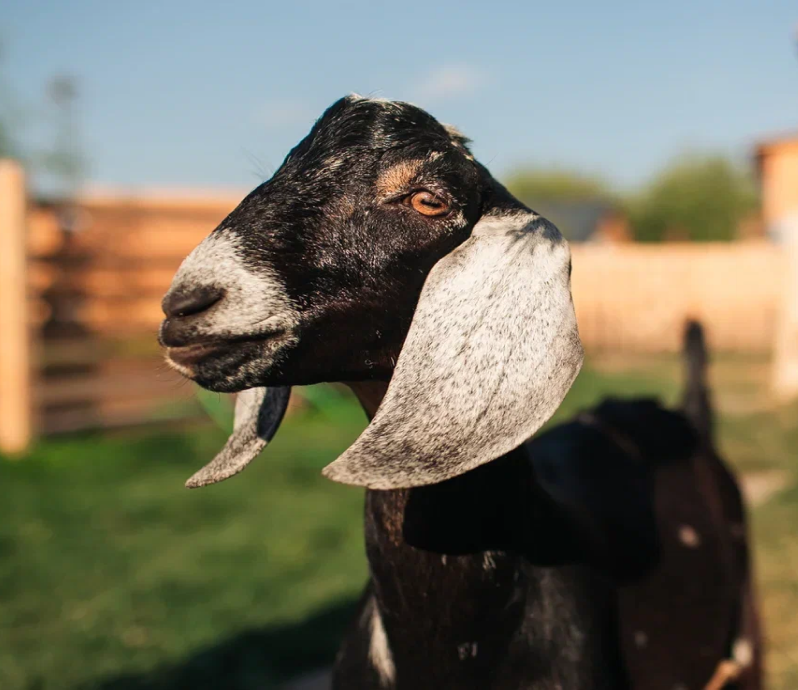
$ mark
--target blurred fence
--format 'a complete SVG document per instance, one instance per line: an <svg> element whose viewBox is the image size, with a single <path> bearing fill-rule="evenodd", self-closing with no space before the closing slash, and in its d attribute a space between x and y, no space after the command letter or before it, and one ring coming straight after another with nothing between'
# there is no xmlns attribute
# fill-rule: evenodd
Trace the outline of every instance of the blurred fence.
<svg viewBox="0 0 798 690"><path fill-rule="evenodd" d="M161 300L179 263L204 236L218 224L235 205L238 199L95 196L83 198L79 204L29 201L21 223L0 214L0 235L5 238L0 254L0 295L9 293L21 279L27 283L26 332L18 335L11 332L21 326L19 315L1 307L9 298L0 301L0 371L17 372L0 380L0 410L13 410L13 414L0 413L0 450L21 450L26 442L24 429L20 434L20 420L27 415L33 430L43 434L89 428L121 426L192 416L200 413L192 385L165 366L156 340ZM0 209L24 192L11 176L0 176ZM18 264L5 249L13 233L20 236L25 270L11 273L6 268ZM30 387L27 400L21 394L25 386ZM32 354L26 362L24 351ZM18 373L28 369L28 377Z"/></svg>
<svg viewBox="0 0 798 690"><path fill-rule="evenodd" d="M678 243L661 245L643 244L586 244L572 246L573 264L572 287L580 333L587 351L673 352L680 348L684 322L687 317L700 318L705 325L712 350L745 353L768 353L772 350L779 317L787 257L780 248L767 242L741 242L708 244Z"/></svg>
<svg viewBox="0 0 798 690"><path fill-rule="evenodd" d="M6 165L0 180L0 372L0 450L23 449L32 430L43 434L87 428L121 426L198 414L193 387L165 366L155 338L161 316L160 301L180 261L237 204L238 198L193 198L86 196L77 204L28 202L26 209L23 178ZM684 318L695 315L705 322L713 349L740 352L770 352L774 337L784 264L778 249L765 243L706 245L582 245L573 247L573 292L583 341L587 350L662 352L677 350Z"/></svg>

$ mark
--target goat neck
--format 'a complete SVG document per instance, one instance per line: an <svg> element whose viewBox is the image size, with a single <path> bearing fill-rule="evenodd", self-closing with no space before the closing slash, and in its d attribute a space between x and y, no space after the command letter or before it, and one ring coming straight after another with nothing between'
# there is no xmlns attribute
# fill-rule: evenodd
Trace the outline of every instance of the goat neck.
<svg viewBox="0 0 798 690"><path fill-rule="evenodd" d="M353 634L379 672L383 687L392 688L556 688L625 688L615 637L614 596L609 580L591 566L591 552L574 517L539 487L524 446L491 463L439 484L408 489L366 491L364 539L372 578L359 620L363 630ZM374 415L388 384L380 382L349 384L369 417ZM358 645L350 638L339 657L337 687L350 687L346 671ZM363 635L371 641L363 648Z"/></svg>

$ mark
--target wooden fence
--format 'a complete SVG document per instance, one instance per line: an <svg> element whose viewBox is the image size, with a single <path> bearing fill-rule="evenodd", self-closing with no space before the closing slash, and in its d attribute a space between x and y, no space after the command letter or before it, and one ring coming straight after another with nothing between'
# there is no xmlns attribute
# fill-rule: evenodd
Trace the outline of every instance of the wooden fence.
<svg viewBox="0 0 798 690"><path fill-rule="evenodd" d="M573 265L572 288L581 337L588 351L672 352L679 349L684 321L688 317L699 318L704 324L713 350L749 353L769 353L772 349L780 311L780 298L784 285L786 261L783 250L768 242L753 242L698 244L691 243L659 245L635 244L572 246Z"/></svg>
<svg viewBox="0 0 798 690"><path fill-rule="evenodd" d="M74 206L26 201L24 181L17 165L0 162L0 450L11 452L24 449L32 433L44 434L96 427L127 425L198 414L193 388L164 365L156 340L161 300L180 261L236 205L238 198L178 198L87 196ZM587 350L675 351L684 320L690 314L705 321L713 349L743 352L770 352L776 328L778 298L785 265L779 250L767 244L718 245L616 246L582 245L573 247L573 291L582 337Z"/></svg>
<svg viewBox="0 0 798 690"><path fill-rule="evenodd" d="M90 428L121 426L196 415L199 411L192 386L165 365L155 338L161 315L160 302L181 259L233 209L239 198L176 198L88 196L75 205L25 201L24 187L17 166L0 163L0 448L6 452L23 450L32 431L42 434Z"/></svg>

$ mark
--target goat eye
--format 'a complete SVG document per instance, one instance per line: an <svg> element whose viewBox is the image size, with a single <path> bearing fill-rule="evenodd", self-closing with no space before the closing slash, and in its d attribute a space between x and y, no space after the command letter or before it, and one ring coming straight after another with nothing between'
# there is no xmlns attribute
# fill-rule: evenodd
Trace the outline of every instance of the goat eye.
<svg viewBox="0 0 798 690"><path fill-rule="evenodd" d="M409 205L416 211L426 216L441 216L445 214L449 211L449 205L444 201L432 193L427 191L419 191L410 195L408 199Z"/></svg>

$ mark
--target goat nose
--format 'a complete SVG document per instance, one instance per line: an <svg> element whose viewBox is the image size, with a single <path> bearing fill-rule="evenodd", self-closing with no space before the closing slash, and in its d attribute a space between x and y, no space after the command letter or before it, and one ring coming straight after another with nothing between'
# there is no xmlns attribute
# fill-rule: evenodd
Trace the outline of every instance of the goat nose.
<svg viewBox="0 0 798 690"><path fill-rule="evenodd" d="M224 292L219 288L207 286L185 290L177 290L166 295L162 303L163 312L169 318L188 316L205 311L222 299Z"/></svg>

